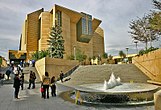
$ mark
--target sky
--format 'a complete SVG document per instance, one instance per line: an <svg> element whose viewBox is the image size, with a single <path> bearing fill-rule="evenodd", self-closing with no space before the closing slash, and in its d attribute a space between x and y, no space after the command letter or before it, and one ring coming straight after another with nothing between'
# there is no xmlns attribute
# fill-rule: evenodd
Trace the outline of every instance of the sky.
<svg viewBox="0 0 161 110"><path fill-rule="evenodd" d="M37 10L43 8L46 10L44 11L49 11L52 7L55 4L74 10L78 12L84 12L91 15L95 18L102 20L102 22L100 26L104 29L104 34L105 52L114 56L117 55L120 50L126 52L126 48L129 48L129 53L135 53L136 51L135 43L133 41L128 31L130 31L129 26L130 21L133 20L137 19L137 17L142 17L150 12L150 10L154 9L154 6L152 4L152 0L0 0L0 56L4 56L7 60L8 58L8 50L18 50L19 45L19 41L22 29L22 25L25 19L27 14ZM138 43L138 48L143 50L144 46L144 45L140 43ZM156 42L155 41L156 46L161 46L161 44Z"/></svg>

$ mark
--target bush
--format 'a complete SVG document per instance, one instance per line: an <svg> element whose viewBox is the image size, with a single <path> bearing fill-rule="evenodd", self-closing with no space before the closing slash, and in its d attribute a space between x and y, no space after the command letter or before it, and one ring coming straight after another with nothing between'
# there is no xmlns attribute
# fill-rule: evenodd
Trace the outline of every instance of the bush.
<svg viewBox="0 0 161 110"><path fill-rule="evenodd" d="M143 49L139 51L139 55L147 54L148 53L152 51L156 51L154 50L160 49L158 48L150 47L149 49L145 50L143 50Z"/></svg>

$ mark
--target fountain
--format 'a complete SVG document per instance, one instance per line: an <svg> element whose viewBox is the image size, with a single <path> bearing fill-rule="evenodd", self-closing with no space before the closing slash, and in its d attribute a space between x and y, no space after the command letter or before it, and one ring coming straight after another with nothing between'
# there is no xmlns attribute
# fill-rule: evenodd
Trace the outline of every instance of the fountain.
<svg viewBox="0 0 161 110"><path fill-rule="evenodd" d="M119 76L117 79L116 79L113 73L112 73L108 82L105 80L104 83L104 88L105 90L113 88L113 87L121 85L121 80Z"/></svg>
<svg viewBox="0 0 161 110"><path fill-rule="evenodd" d="M82 84L84 85L75 86L74 88L75 90L80 92L80 96L84 103L93 104L97 104L114 105L133 105L142 104L153 103L153 94L158 90L158 86L150 84L142 83L121 83L121 79L119 77L116 79L113 73L112 73L109 80L107 82L105 79L104 83ZM75 99L75 95L73 93L70 98Z"/></svg>

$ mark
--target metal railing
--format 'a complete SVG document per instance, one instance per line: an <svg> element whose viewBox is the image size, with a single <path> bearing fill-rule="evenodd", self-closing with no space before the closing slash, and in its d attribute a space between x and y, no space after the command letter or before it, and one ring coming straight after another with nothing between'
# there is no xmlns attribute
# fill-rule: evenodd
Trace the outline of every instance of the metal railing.
<svg viewBox="0 0 161 110"><path fill-rule="evenodd" d="M149 72L147 73L149 73L154 77L156 77L156 75L154 74L141 64L139 64L141 63L136 60L134 58L133 60L142 67L147 71Z"/></svg>

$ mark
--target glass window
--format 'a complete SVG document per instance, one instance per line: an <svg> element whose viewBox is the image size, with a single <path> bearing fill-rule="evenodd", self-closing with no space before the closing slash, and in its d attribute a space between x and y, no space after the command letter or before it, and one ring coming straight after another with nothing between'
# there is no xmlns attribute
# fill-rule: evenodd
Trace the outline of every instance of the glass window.
<svg viewBox="0 0 161 110"><path fill-rule="evenodd" d="M57 11L55 16L56 18L56 25L62 26L62 16L61 11Z"/></svg>

